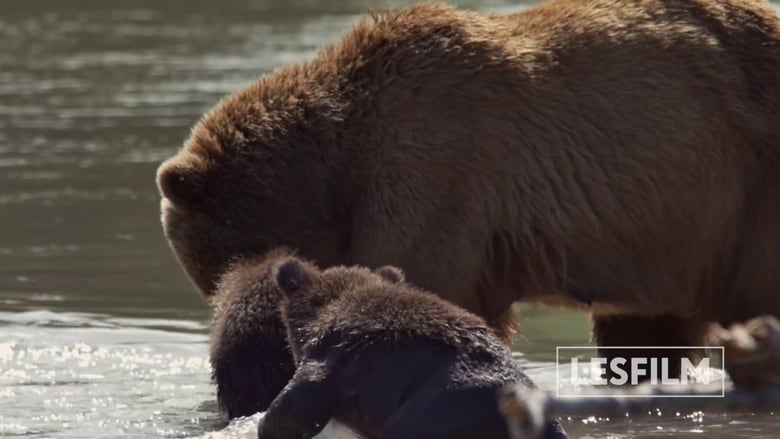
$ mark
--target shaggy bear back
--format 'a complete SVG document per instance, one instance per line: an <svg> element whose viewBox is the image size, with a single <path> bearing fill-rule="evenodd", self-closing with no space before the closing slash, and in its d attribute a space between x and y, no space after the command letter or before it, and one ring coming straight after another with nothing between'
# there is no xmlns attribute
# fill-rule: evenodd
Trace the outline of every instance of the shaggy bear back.
<svg viewBox="0 0 780 439"><path fill-rule="evenodd" d="M297 363L295 375L270 406L259 427L259 438L312 437L330 418L341 422L368 438L508 438L507 424L498 410L498 390L507 384L519 382L528 387L534 387L506 347L483 320L440 298L406 284L400 270L384 267L373 271L362 267L334 267L321 271L315 266L293 258L280 263L275 279L282 294L281 313L288 330L288 339ZM557 422L549 422L545 438L562 439L566 436Z"/></svg>

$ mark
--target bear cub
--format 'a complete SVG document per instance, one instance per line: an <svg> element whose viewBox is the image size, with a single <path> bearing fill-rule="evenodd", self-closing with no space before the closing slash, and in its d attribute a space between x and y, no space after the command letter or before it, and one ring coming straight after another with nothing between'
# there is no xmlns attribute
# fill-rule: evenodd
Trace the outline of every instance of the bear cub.
<svg viewBox="0 0 780 439"><path fill-rule="evenodd" d="M271 404L258 429L259 439L312 438L333 418L366 438L402 439L509 438L505 420L498 410L498 390L506 384L520 382L531 388L535 387L513 358L510 351L482 319L432 294L406 283L400 269L388 265L372 271L367 268L338 266L323 270L293 256L279 262L274 276L281 295L280 311L296 366L293 378ZM546 428L546 438L567 438L558 422L550 422Z"/></svg>
<svg viewBox="0 0 780 439"><path fill-rule="evenodd" d="M258 258L246 259L234 263L231 269L222 275L217 285L216 293L210 300L214 310L209 358L212 369L212 378L217 388L217 399L221 413L228 419L247 416L266 410L271 402L284 387L293 375L295 367L286 338L286 329L279 314L280 294L272 274L278 260L292 253L280 247Z"/></svg>

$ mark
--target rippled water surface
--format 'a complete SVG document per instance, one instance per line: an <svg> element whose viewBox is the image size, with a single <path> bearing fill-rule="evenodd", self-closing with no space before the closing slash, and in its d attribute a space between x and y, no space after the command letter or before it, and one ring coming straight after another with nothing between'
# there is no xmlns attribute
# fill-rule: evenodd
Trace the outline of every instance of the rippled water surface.
<svg viewBox="0 0 780 439"><path fill-rule="evenodd" d="M0 437L81 438L116 437L254 437L255 418L238 420L226 428L217 417L207 359L209 310L192 289L163 240L158 217L158 199L153 182L156 165L180 146L190 127L218 99L277 66L312 56L318 46L333 40L370 7L396 7L413 1L325 0L223 0L219 1L159 0L0 0ZM563 420L572 437L620 437L691 436L765 438L780 437L778 417L766 414L721 414L693 412L636 419L581 419ZM545 388L554 388L555 370L555 345L586 343L588 322L582 314L532 309L523 312L523 337L517 341L532 376ZM503 0L460 0L458 5L485 10L519 10L523 5Z"/></svg>

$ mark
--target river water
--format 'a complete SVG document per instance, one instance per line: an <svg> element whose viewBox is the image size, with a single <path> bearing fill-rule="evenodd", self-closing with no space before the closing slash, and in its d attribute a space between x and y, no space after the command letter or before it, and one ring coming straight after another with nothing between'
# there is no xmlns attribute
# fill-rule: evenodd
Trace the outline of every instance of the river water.
<svg viewBox="0 0 780 439"><path fill-rule="evenodd" d="M0 0L0 437L81 438L122 437L254 437L254 419L238 420L226 428L217 416L207 360L209 310L189 284L164 241L160 227L153 171L161 160L175 152L198 117L222 97L277 66L312 56L319 46L336 38L370 7L396 7L412 1L327 0L214 0ZM572 437L625 437L690 436L780 438L778 417L773 414L723 414L694 412L615 420L576 418L563 420ZM587 343L588 322L584 314L533 308L522 311L523 337L516 342L531 375L544 388L555 388L555 346ZM502 0L462 0L453 3L480 10L518 10L524 5Z"/></svg>

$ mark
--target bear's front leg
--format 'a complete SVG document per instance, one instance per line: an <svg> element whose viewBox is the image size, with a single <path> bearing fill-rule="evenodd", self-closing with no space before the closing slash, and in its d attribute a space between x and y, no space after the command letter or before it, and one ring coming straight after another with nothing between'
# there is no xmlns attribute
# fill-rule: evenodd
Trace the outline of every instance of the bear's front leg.
<svg viewBox="0 0 780 439"><path fill-rule="evenodd" d="M658 316L593 316L592 339L599 347L599 357L607 357L607 364L616 357L622 357L628 361L632 358L649 358L662 356L668 358L668 378L679 377L681 370L681 359L686 357L694 361L704 355L703 349L653 349L651 347L700 346L705 344L708 331L708 323L695 318L687 318L670 315ZM606 379L616 376L607 370ZM640 381L647 381L651 376L641 376ZM604 349L604 347L623 347L619 349ZM626 347L640 347L640 349L623 349ZM662 378L660 369L658 379Z"/></svg>
<svg viewBox="0 0 780 439"><path fill-rule="evenodd" d="M334 411L337 400L336 392L332 385L328 375L324 373L323 364L316 362L304 362L296 372L292 379L272 403L258 426L258 439L310 439L322 431L331 418Z"/></svg>

